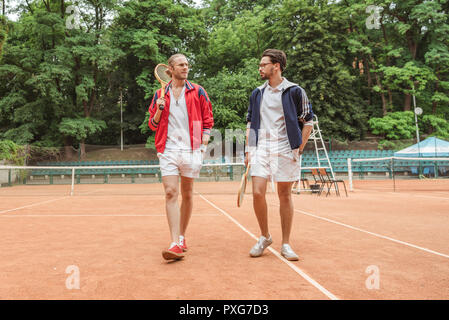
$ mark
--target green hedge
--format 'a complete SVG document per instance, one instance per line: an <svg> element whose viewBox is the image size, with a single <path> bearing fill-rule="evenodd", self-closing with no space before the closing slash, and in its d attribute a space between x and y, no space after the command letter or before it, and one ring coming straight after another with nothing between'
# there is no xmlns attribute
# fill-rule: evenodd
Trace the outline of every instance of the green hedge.
<svg viewBox="0 0 449 320"><path fill-rule="evenodd" d="M24 163L25 156L23 147L18 145L12 141L10 140L0 140L0 160L5 160L8 162L18 165L23 165Z"/></svg>

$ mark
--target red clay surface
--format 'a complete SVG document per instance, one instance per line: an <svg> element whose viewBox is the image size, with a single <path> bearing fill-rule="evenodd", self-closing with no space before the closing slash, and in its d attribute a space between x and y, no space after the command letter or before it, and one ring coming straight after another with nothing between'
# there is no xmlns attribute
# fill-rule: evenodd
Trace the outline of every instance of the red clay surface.
<svg viewBox="0 0 449 320"><path fill-rule="evenodd" d="M242 207L237 209L236 200L239 182L196 182L193 214L186 237L189 250L184 260L168 263L161 257L161 251L168 246L170 240L161 184L121 185L75 185L75 196L70 196L70 186L17 186L0 189L0 299L328 299L334 297L341 299L449 299L449 180L396 181L398 189L393 193L392 180L384 181L354 181L354 191L347 197L337 197L334 192L328 197L311 194L293 195L295 210L291 244L301 260L290 264L267 249L261 258L250 258L248 253L259 234L259 228L252 208L251 183L249 183ZM271 247L279 253L281 245L279 203L275 193L268 192L270 231L274 241ZM66 280L74 274L65 272L70 265L79 268L80 289L67 289ZM366 284L372 274L365 272L370 265L379 269L379 288L368 289Z"/></svg>

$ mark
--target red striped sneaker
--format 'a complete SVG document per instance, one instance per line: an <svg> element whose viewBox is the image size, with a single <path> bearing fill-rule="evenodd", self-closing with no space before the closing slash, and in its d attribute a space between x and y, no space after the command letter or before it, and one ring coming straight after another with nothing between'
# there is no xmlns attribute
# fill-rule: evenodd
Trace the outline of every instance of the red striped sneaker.
<svg viewBox="0 0 449 320"><path fill-rule="evenodd" d="M185 238L180 236L179 239L179 246L182 248L183 252L187 252L187 249L186 242Z"/></svg>
<svg viewBox="0 0 449 320"><path fill-rule="evenodd" d="M176 260L184 258L185 254L184 254L182 249L179 245L175 244L171 244L173 245L167 250L164 250L162 253L163 258L166 260Z"/></svg>

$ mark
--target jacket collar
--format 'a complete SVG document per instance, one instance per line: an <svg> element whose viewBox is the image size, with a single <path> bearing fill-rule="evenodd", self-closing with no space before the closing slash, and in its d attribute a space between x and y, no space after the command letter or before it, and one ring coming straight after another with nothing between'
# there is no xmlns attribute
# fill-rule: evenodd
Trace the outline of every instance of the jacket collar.
<svg viewBox="0 0 449 320"><path fill-rule="evenodd" d="M299 85L292 82L288 81L284 76L283 80L280 85L280 89L283 91L287 90L289 88L294 86L298 86ZM257 88L261 91L263 91L268 85L268 79L266 82Z"/></svg>
<svg viewBox="0 0 449 320"><path fill-rule="evenodd" d="M185 81L186 92L187 91L193 90L194 88L193 84L190 81L186 80ZM170 89L172 84L172 79L167 85L165 91L166 95L168 93L169 89Z"/></svg>

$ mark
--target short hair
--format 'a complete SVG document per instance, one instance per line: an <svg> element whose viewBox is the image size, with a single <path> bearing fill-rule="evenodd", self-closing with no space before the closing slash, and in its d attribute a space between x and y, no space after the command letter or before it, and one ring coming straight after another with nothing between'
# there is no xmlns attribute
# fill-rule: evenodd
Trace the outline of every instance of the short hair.
<svg viewBox="0 0 449 320"><path fill-rule="evenodd" d="M287 60L285 52L281 50L275 49L267 49L263 52L262 57L267 56L268 56L273 64L275 63L279 63L280 65L281 71L285 71L283 70L285 69Z"/></svg>
<svg viewBox="0 0 449 320"><path fill-rule="evenodd" d="M168 59L168 66L173 66L174 64L174 60L177 58L181 57L185 57L187 59L185 55L180 53L177 53L173 55ZM170 70L168 69L165 71L167 75L171 77L172 75Z"/></svg>

